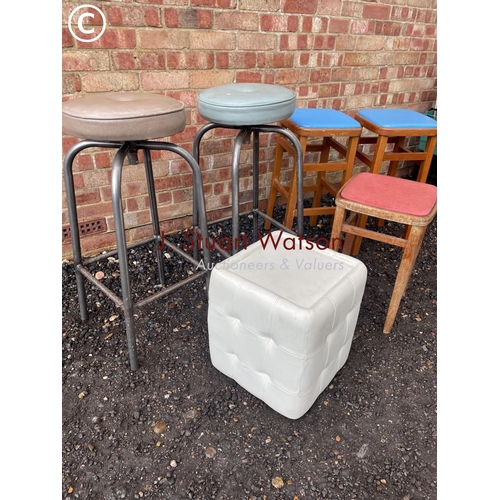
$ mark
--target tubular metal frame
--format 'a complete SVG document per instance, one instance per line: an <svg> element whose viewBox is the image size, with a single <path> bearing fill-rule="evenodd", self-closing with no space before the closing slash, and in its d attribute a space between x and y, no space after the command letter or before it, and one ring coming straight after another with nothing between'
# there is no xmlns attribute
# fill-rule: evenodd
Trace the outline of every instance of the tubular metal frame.
<svg viewBox="0 0 500 500"><path fill-rule="evenodd" d="M257 240L258 216L270 222L282 230L295 235L297 234L277 221L258 208L259 196L259 133L278 133L289 139L296 151L297 200L297 229L298 235L303 235L303 158L301 145L295 134L284 127L272 125L238 126L232 126L210 122L201 127L194 138L193 147L193 156L198 164L200 157L200 144L203 137L206 133L215 128L233 129L240 130L235 139L232 160L232 254L238 253L235 242L239 236L239 168L242 143L248 143L253 134L253 157L252 161L253 165L252 173L253 177L253 240ZM227 258L231 255L217 245L217 250ZM195 206L192 214L197 214ZM193 224L196 225L197 220L193 219Z"/></svg>
<svg viewBox="0 0 500 500"><path fill-rule="evenodd" d="M134 313L135 307L139 307L159 298L180 287L205 275L210 267L210 253L205 247L208 240L208 232L201 172L198 163L189 153L179 146L169 142L149 141L106 141L84 140L72 146L64 158L64 174L75 271L81 319L86 322L88 315L84 278L88 279L116 304L124 312L130 367L132 371L137 370L138 366ZM159 245L160 241L194 265L199 263L197 246L192 257L164 238L162 242L150 150L161 150L173 152L183 158L191 167L193 174L193 229L202 234L202 247L205 270L194 274L188 278L166 287L163 260ZM89 259L82 260L73 171L73 163L77 154L90 147L114 148L118 149L112 164L111 191L117 250ZM121 189L123 164L127 154L135 155L139 149L143 151L151 215L154 237L127 247L126 241ZM157 241L156 254L159 278L162 287L160 291L134 304L132 300L127 258L127 250L152 241ZM122 295L121 299L93 276L85 266L92 262L114 255L118 255Z"/></svg>

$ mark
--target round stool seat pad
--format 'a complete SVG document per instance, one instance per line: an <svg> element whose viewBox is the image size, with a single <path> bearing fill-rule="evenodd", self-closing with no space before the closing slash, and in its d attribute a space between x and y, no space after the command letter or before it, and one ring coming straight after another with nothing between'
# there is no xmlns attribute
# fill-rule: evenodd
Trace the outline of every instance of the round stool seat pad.
<svg viewBox="0 0 500 500"><path fill-rule="evenodd" d="M357 114L361 117L377 126L384 128L423 128L437 129L437 121L423 114L411 110L403 109L384 108L382 109L365 109L359 110Z"/></svg>
<svg viewBox="0 0 500 500"><path fill-rule="evenodd" d="M301 128L314 129L360 129L361 127L360 123L347 115L339 111L330 109L314 108L297 108L289 119Z"/></svg>
<svg viewBox="0 0 500 500"><path fill-rule="evenodd" d="M203 118L213 123L232 126L245 126L271 124L289 118L295 110L296 100L296 93L282 86L275 85L248 83L236 83L209 88L202 91L198 94L198 111Z"/></svg>
<svg viewBox="0 0 500 500"><path fill-rule="evenodd" d="M131 93L101 93L80 97L64 102L62 106L62 121L63 129L67 134L77 137L87 139L116 141L157 139L174 135L184 130L186 121L183 103L167 96L151 94Z"/></svg>
<svg viewBox="0 0 500 500"><path fill-rule="evenodd" d="M341 195L344 199L373 207L416 216L427 216L432 210L437 200L437 190L435 186L423 183L385 175L364 172L355 176L347 182L342 190Z"/></svg>

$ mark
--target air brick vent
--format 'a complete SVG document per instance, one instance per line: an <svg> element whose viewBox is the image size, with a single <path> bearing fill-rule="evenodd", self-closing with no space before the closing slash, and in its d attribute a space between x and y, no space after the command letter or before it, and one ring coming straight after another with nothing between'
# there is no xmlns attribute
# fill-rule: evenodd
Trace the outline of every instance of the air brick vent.
<svg viewBox="0 0 500 500"><path fill-rule="evenodd" d="M93 234L105 232L107 227L106 222L104 218L90 221L86 221L79 223L79 233L81 237L89 236ZM70 239L71 235L70 226L68 225L62 227L62 237L63 241Z"/></svg>

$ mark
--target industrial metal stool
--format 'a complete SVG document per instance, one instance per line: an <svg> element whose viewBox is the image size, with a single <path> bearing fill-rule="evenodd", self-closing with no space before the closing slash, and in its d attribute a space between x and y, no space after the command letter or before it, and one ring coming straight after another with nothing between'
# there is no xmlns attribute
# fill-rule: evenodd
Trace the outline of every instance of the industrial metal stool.
<svg viewBox="0 0 500 500"><path fill-rule="evenodd" d="M340 242L341 231L347 233L342 251L346 254L351 254L352 235L364 237L398 246L404 249L383 330L384 333L390 333L401 299L405 292L419 252L428 225L433 219L437 210L437 189L433 185L395 177L363 172L350 179L339 191L336 200L337 207L331 237L331 247L337 247ZM410 229L401 237L388 235L344 222L346 210L359 215L381 218L406 225Z"/></svg>
<svg viewBox="0 0 500 500"><path fill-rule="evenodd" d="M238 251L239 225L239 167L242 144L249 141L253 135L253 211L254 216L253 237L256 238L258 218L259 215L285 231L292 232L259 209L259 133L277 133L286 137L291 141L297 153L297 165L296 174L298 186L302 186L303 170L301 145L294 134L284 127L270 124L281 121L291 116L295 109L296 97L294 92L282 86L251 83L237 83L205 89L198 94L198 112L202 117L210 122L201 127L194 139L193 150L193 157L199 162L200 142L206 133L215 128L240 129L235 140L232 161L232 254ZM297 233L303 234L303 191L299 189L297 195ZM229 253L217 246L217 250L227 257Z"/></svg>
<svg viewBox="0 0 500 500"><path fill-rule="evenodd" d="M167 287L165 277L162 256L159 244L163 243L195 265L198 261L166 240L162 241L159 222L150 150L160 150L173 152L185 160L193 171L193 195L196 224L194 230L201 232L204 250L208 235L201 172L197 163L191 155L182 148L172 143L150 140L170 136L185 130L185 113L183 103L165 96L133 93L103 93L77 98L63 103L62 118L63 129L70 135L85 139L71 147L64 159L64 174L75 271L81 317L84 321L88 319L84 278L90 281L116 304L124 313L129 354L130 368L135 371L138 367L134 315L134 309L163 296L173 290L202 276L204 272L196 273L182 281ZM83 261L81 253L78 218L73 175L73 162L77 154L85 149L97 147L118 149L112 164L111 181L111 193L117 248L116 252L109 252L101 256ZM123 163L127 154L131 163L137 163L137 152L143 151L154 237L130 246L138 246L153 241L157 242L156 254L160 282L163 287L160 291L134 304L132 300L127 259L127 251L121 189ZM121 285L121 298L95 278L85 266L92 262L118 253ZM208 251L204 251L205 270L210 268L210 256Z"/></svg>
<svg viewBox="0 0 500 500"><path fill-rule="evenodd" d="M343 171L340 187L352 176L352 174L358 143L362 128L358 122L342 112L330 109L310 108L297 108L291 117L281 122L282 125L296 134L301 144L304 157L307 152L320 152L319 163L303 163L304 172L317 172L315 184L310 186L304 186L303 191L314 191L312 207L304 209L304 216L310 216L310 225L315 225L317 221L317 216L323 214L334 214L335 206L321 207L321 199L324 189L335 197L338 190L326 177L327 172L338 171ZM267 210L267 216L272 216L278 193L287 201L284 224L288 228L292 228L293 218L297 215L296 200L295 151L282 137L278 137L278 141L275 155L275 161ZM280 180L284 150L295 160L290 185L284 186ZM343 160L328 161L331 147L343 156ZM309 138L323 138L322 144L308 144ZM346 147L333 137L347 137L347 143ZM269 229L270 225L267 221L264 228Z"/></svg>

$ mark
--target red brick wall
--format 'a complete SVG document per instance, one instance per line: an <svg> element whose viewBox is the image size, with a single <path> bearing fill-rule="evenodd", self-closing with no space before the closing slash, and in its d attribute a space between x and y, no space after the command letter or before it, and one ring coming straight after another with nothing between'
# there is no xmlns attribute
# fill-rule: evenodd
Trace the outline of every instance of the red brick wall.
<svg viewBox="0 0 500 500"><path fill-rule="evenodd" d="M283 85L297 92L299 107L335 108L353 115L359 107L396 106L425 111L436 103L436 0L377 0L367 1L317 0L150 0L94 2L106 15L107 29L99 40L89 43L75 40L67 27L69 13L83 3L63 1L62 19L63 45L63 100L95 92L122 91L162 93L183 101L186 107L187 126L184 132L168 139L192 151L192 139L203 121L196 111L196 95L203 88L235 82L258 82ZM108 230L113 229L109 182L112 151L88 150L78 156L74 170L80 220L105 219ZM187 165L172 154L158 153L153 156L162 226L167 232L190 225L191 179ZM211 220L230 213L230 163L233 132L216 131L203 142L201 159L207 207ZM130 239L134 240L150 234L147 194L142 165L125 167L123 191ZM266 198L274 149L273 137L263 136L260 168L263 181L262 199ZM84 254L94 254L113 245L114 237L109 232L82 238ZM244 148L241 184L243 192L251 186L249 150ZM63 154L78 140L63 134ZM71 256L70 243L66 239L63 243L63 256ZM63 226L68 224L63 187ZM251 199L248 192L242 195L243 202Z"/></svg>

